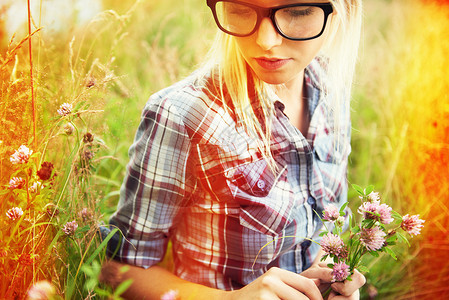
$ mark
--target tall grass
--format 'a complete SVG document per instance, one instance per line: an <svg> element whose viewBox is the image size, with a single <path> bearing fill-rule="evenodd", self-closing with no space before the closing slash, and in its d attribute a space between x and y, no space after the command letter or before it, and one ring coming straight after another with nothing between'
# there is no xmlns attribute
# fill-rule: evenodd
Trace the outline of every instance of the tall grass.
<svg viewBox="0 0 449 300"><path fill-rule="evenodd" d="M447 208L448 200L447 196L449 172L447 168L449 143L448 103L449 77L445 75L449 62L447 55L449 45L447 41L449 5L436 1L365 1L366 13L365 40L358 72L359 83L356 87L353 120L353 163L350 167L350 180L355 182L372 183L381 190L389 203L400 211L409 211L420 214L426 221L421 240L412 244L412 248L401 251L399 264L386 257L371 260L371 272L367 274L370 291L381 299L424 299L439 298L440 293L449 291L443 282L448 275L448 262L440 260L449 242L446 238L449 212Z"/></svg>
<svg viewBox="0 0 449 300"><path fill-rule="evenodd" d="M104 244L98 230L115 209L127 159L128 147L132 142L142 108L150 94L188 75L201 62L216 29L203 0L134 1L104 0L106 11L99 15L87 26L56 35L48 35L45 28L31 36L15 37L11 43L3 36L0 61L0 186L0 221L2 226L0 244L0 298L24 298L29 287L40 280L48 279L55 288L57 296L65 299L119 298L120 291L115 293L98 283L99 266L104 259ZM442 106L436 96L429 102L427 95L434 94L435 85L429 80L415 89L423 73L434 72L437 64L449 67L443 54L448 42L435 57L433 49L440 47L444 29L415 34L416 29L407 29L413 13L430 26L435 19L423 17L427 11L417 2L365 0L365 18L364 38L353 100L353 151L350 158L349 182L364 185L373 184L394 208L421 213L424 219L432 217L425 225L440 247L448 247L444 237L448 213L446 199L447 183L441 181L442 176L432 176L432 186L427 181L430 175L441 171L447 162L447 95L448 81L438 82L438 92L446 98ZM430 283L431 270L415 263L420 258L432 262L432 242L422 241L410 249L402 249L399 263L388 257L372 258L367 264L371 270L367 275L368 283L362 291L362 298L392 299L397 298L408 299L442 289ZM10 157L23 143L35 152L27 164L11 165ZM36 109L36 139L33 133L30 62L33 62ZM50 178L42 181L38 175L43 162L50 162L55 166ZM11 207L22 207L24 214L14 221L5 214ZM25 178L26 186L11 190L9 181L13 177ZM57 113L63 103L72 104L72 110L64 116ZM27 190L37 180L43 183L37 192ZM68 230L67 223L74 221L79 225L73 233ZM350 194L352 210L357 209L357 196ZM430 197L432 205L439 208L436 214L425 198ZM29 59L29 39L32 43L33 58ZM447 265L443 269L441 280L447 278ZM440 107L437 114L425 106ZM435 58L428 67L425 61L431 57ZM416 60L417 54L425 53L426 57ZM428 138L422 143L421 132ZM441 79L446 74L438 68Z"/></svg>
<svg viewBox="0 0 449 300"><path fill-rule="evenodd" d="M101 187L114 183L99 173L98 168L102 162L110 159L109 150L101 137L106 132L99 120L107 95L113 94L112 86L120 86L120 79L114 73L114 62L113 51L122 38L131 12L120 15L112 11L105 12L80 32L51 37L31 35L18 41L13 40L1 55L1 154L1 212L0 221L2 225L1 236L0 298L11 299L23 299L31 285L43 280L50 281L56 294L67 299L88 299L103 290L96 290L93 284L87 284L99 270L88 266L99 266L104 257L104 247L99 234L100 223L105 205ZM109 40L109 45L102 42L104 49L99 54L94 46L100 40Z"/></svg>
<svg viewBox="0 0 449 300"><path fill-rule="evenodd" d="M104 258L104 246L99 233L101 226L115 208L120 184L127 158L127 149L130 143L144 103L149 94L188 74L205 51L199 37L193 38L199 32L190 29L199 26L200 18L190 18L193 8L180 15L174 12L171 6L165 3L127 1L113 4L116 10L108 10L101 14L86 27L65 33L51 36L42 29L43 34L14 39L1 49L1 134L0 138L1 164L1 235L0 254L1 264L0 299L25 298L29 287L44 280L52 285L57 298L82 299L97 297L119 298L120 290L113 293L105 287L98 287L99 267ZM22 144L34 153L17 164L10 161ZM36 27L29 22L29 28ZM131 42L135 46L127 47Z"/></svg>

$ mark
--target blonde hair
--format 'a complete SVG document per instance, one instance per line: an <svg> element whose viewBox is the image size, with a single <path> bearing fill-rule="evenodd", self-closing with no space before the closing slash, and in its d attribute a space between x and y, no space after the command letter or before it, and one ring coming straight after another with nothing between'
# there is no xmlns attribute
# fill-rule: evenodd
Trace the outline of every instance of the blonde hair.
<svg viewBox="0 0 449 300"><path fill-rule="evenodd" d="M275 168L275 164L270 151L271 121L274 111L272 98L275 88L259 79L250 69L241 53L233 36L219 31L209 52L204 68L217 71L218 81L213 83L217 88L224 103L225 94L224 86L232 103L237 120L237 124L241 124L247 132L260 140L258 147L260 152L268 160L270 167ZM328 63L322 74L318 74L321 79L321 95L327 103L329 116L339 116L343 113L349 114L349 100L356 62L361 30L361 0L333 0L332 2L335 12L328 21L324 45L318 55ZM349 135L341 132L349 132L349 128L345 131L338 117L333 117L336 150L345 145ZM258 96L259 104L257 109L261 111L255 112L251 97L253 93ZM328 95L332 95L332 102L328 103L329 99ZM262 123L256 116L262 116ZM225 110L230 108L225 105Z"/></svg>

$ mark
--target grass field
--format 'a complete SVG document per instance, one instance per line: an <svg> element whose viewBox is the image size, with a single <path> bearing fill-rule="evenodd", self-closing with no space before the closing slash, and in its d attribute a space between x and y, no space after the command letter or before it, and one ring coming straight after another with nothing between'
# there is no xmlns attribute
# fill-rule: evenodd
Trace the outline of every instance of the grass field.
<svg viewBox="0 0 449 300"><path fill-rule="evenodd" d="M68 299L104 298L118 294L97 283L98 267L104 259L104 245L98 236L98 227L115 210L120 185L124 175L128 148L132 142L142 109L150 94L177 81L192 72L206 54L216 29L209 11L202 0L131 1L103 0L105 11L84 27L68 27L67 31L51 35L45 27L28 37L24 34L15 36L13 40L0 32L0 213L0 298L21 299L32 284L43 279L50 280L58 297ZM365 0L364 30L353 96L353 113L352 151L349 168L349 182L364 186L371 184L394 209L420 215L426 221L422 236L414 239L411 247L400 246L398 262L387 256L368 259L365 264L369 266L368 281L362 292L362 299L432 299L449 292L446 282L449 278L449 264L445 258L449 245L447 237L449 192L449 77L447 73L449 66L449 7L445 1L391 0ZM34 152L25 164L11 164L10 157L23 143ZM10 180L14 177L23 179L21 189L10 189ZM350 204L355 212L358 204L356 193L350 192ZM12 218L6 214L13 206L23 209ZM57 113L63 103L72 104L70 111ZM32 32L39 27L38 16L33 16Z"/></svg>

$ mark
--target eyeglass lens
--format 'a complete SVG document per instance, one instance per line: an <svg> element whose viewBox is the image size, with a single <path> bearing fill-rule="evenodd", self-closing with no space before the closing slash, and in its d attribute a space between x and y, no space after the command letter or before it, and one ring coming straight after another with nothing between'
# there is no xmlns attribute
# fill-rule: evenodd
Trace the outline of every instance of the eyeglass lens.
<svg viewBox="0 0 449 300"><path fill-rule="evenodd" d="M299 39L313 37L319 34L323 29L325 18L325 13L320 7L310 6L292 6L277 10L274 17L277 28L286 36ZM216 3L216 12L219 23L224 29L232 34L242 35L246 35L252 32L255 28L258 19L257 12L254 8L242 4L224 1L220 1Z"/></svg>

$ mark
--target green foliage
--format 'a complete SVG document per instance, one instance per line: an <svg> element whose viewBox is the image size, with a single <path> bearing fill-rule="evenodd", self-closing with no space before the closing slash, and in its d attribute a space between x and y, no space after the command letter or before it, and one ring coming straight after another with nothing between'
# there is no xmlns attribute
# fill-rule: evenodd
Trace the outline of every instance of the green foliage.
<svg viewBox="0 0 449 300"><path fill-rule="evenodd" d="M34 175L44 160L54 162L57 176L57 186L41 188L39 195L33 196L30 200L40 212L57 207L59 215L28 225L24 214L16 223L5 226L0 239L8 246L15 244L13 238L17 233L23 235L47 226L51 235L40 257L58 257L50 262L58 273L52 279L61 294L74 299L119 297L129 283L125 283L114 292L98 284L98 278L106 244L110 236L102 241L97 232L100 221L106 221L115 209L119 195L119 190L126 167L128 149L132 142L142 109L150 94L167 86L189 74L203 59L216 29L204 0L162 1L103 0L106 11L85 28L50 37L43 28L39 44L41 48L35 47L35 57L39 57L36 91L39 99L39 128L54 125L50 130L42 129L39 134L42 145L33 155L39 160L28 167ZM405 187L396 180L394 167L399 159L393 153L399 146L395 139L398 135L397 114L391 107L391 96L381 91L386 85L385 78L390 48L387 44L395 26L392 7L397 1L366 0L365 40L353 97L352 132L352 150L349 167L349 181L364 185L373 184L380 190L385 190L385 201L400 199ZM376 286L383 300L407 288L407 266L414 257L407 254L409 244L406 237L399 232L386 241L390 244L397 243L395 253L387 251L365 257L358 270L367 272L368 285ZM17 140L31 129L24 123L23 131L18 129L23 113L29 113L29 108L25 108L28 90L26 73L29 65L19 65L15 72L11 64L2 70L1 76L5 83L16 75L15 90L2 87L2 100L15 99L2 107L2 117L6 120L1 130ZM355 212L360 202L359 196L366 197L373 189L372 185L364 189L354 184L349 193L349 207ZM16 199L18 204L26 206L29 202L26 191L2 189L0 195L4 199ZM73 237L67 237L61 230L65 223L77 219L80 225ZM56 115L57 107L65 102L74 104L73 113L63 117ZM85 207L95 214L85 223L77 214ZM362 229L351 215L350 232L355 235ZM87 131L94 133L94 141L87 145L81 140ZM10 176L28 176L24 169L16 169ZM40 260L36 268L46 274L45 260ZM64 129L65 124L72 124L76 130L69 135ZM17 60L26 62L27 52L18 53ZM0 144L0 153L10 153L12 149ZM89 152L94 154L93 159L82 159ZM368 298L366 287L362 292L362 299ZM403 217L393 211L396 222ZM365 221L364 226L372 226L372 221ZM14 54L7 58L14 62ZM383 57L380 61L371 57ZM10 113L19 110L20 115ZM340 215L345 214L342 206Z"/></svg>

